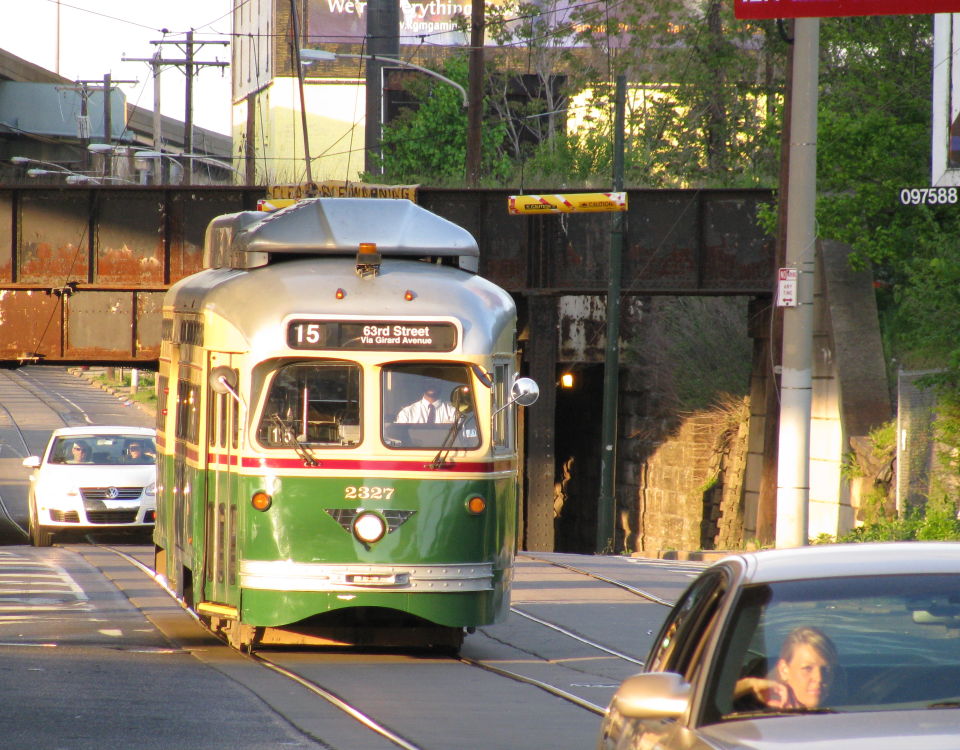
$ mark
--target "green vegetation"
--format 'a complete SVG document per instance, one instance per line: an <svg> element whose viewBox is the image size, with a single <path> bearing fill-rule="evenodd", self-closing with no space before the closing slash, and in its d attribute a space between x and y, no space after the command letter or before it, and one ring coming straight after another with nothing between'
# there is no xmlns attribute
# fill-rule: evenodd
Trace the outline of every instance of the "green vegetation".
<svg viewBox="0 0 960 750"><path fill-rule="evenodd" d="M777 182L780 113L786 45L770 22L747 24L734 20L730 3L713 0L688 6L668 0L625 0L613 6L594 2L573 5L566 23L557 24L558 10L568 5L550 0L488 6L487 33L502 50L486 54L482 182L491 185L539 184L566 187L609 187L612 177L613 80L622 73L628 81L625 164L626 182L632 187L773 186ZM385 127L383 169L387 181L464 185L466 119L456 90L431 78L409 84L418 107ZM468 59L462 55L450 57L439 72L465 85ZM567 116L579 126L568 129Z"/></svg>
<svg viewBox="0 0 960 750"><path fill-rule="evenodd" d="M135 392L131 391L132 370L128 368L107 368L102 372L96 372L90 376L91 382L123 393L133 401L155 409L157 401L155 387L155 373L148 370L138 370L138 386Z"/></svg>
<svg viewBox="0 0 960 750"><path fill-rule="evenodd" d="M508 52L487 54L483 184L513 186L536 185L555 189L602 188L612 184L612 82L622 73L628 81L625 174L627 187L777 187L790 26L782 30L773 22L737 21L728 2L705 0L687 4L658 0L577 4L562 29L554 21L554 1L497 6L488 17L488 33ZM957 205L903 206L898 199L899 189L930 184L933 17L927 14L821 20L817 234L852 245L854 264L871 269L877 282L882 334L891 375L899 368L938 370L929 385L938 389L940 404L936 426L943 482L928 497L927 510L913 509L899 518L890 509L888 486L875 486L865 508L864 525L853 538L956 538L957 483L960 476L960 220ZM388 180L462 185L466 120L454 90L431 81L415 92L421 107L387 129L384 169ZM689 407L710 400L702 381L691 375L675 385L677 402ZM538 83L542 98L511 99L508 82L518 74ZM443 73L465 82L466 61L454 57ZM565 128L556 111L565 109L577 127ZM772 208L764 217L768 230L774 230L776 213ZM678 348L696 340L676 338ZM556 95L559 82L566 101Z"/></svg>

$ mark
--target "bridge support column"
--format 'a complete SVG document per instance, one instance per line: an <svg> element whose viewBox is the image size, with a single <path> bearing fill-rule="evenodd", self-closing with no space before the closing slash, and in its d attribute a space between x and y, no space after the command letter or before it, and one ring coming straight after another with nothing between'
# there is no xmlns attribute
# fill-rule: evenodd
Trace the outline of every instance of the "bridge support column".
<svg viewBox="0 0 960 750"><path fill-rule="evenodd" d="M529 375L536 380L540 388L540 397L537 403L525 412L527 436L526 495L526 531L524 547L531 551L555 551L554 505L555 457L556 368L558 347L558 298L551 296L532 295L526 297L528 340L526 346L526 357Z"/></svg>

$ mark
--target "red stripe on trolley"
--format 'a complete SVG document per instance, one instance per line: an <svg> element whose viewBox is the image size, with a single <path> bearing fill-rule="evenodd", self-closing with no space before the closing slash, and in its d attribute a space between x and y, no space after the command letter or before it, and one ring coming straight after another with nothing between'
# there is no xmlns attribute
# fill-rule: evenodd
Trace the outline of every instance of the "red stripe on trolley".
<svg viewBox="0 0 960 750"><path fill-rule="evenodd" d="M208 464L225 465L235 466L238 465L238 455L233 455L209 453L208 456Z"/></svg>
<svg viewBox="0 0 960 750"><path fill-rule="evenodd" d="M243 468L298 469L316 469L345 471L350 472L371 471L440 472L467 473L489 473L509 470L511 465L510 461L484 462L448 462L438 469L432 468L430 461L350 459L331 459L319 458L316 466L306 465L302 459L282 458L270 458L262 459L251 457L242 457L240 464ZM210 463L227 463L228 457L210 454ZM236 457L230 456L230 463L236 464Z"/></svg>

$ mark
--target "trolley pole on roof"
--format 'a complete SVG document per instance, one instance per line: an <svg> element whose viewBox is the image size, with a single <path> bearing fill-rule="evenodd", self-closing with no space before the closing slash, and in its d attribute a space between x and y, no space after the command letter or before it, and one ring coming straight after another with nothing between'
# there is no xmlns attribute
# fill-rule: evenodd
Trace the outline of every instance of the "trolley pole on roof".
<svg viewBox="0 0 960 750"><path fill-rule="evenodd" d="M619 212L614 214L610 238L607 301L606 310L606 351L603 390L601 453L601 472L597 514L596 553L613 552L615 501L615 486L619 375L619 331L624 214ZM613 165L613 189L618 192L623 190L624 170L624 134L626 83L625 76L621 74L616 77L615 95Z"/></svg>

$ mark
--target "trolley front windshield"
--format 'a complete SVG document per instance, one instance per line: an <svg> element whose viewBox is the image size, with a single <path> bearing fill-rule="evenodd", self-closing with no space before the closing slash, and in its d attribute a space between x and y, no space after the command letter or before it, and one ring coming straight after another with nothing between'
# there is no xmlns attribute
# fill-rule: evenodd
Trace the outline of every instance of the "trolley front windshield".
<svg viewBox="0 0 960 750"><path fill-rule="evenodd" d="M381 391L383 413L382 426L382 438L385 445L397 449L431 449L435 448L472 449L479 447L481 438L476 417L475 404L469 367L463 364L418 362L391 364L382 368Z"/></svg>
<svg viewBox="0 0 960 750"><path fill-rule="evenodd" d="M298 443L351 447L361 443L360 392L361 368L355 363L336 360L319 360L288 364L279 368L271 381L257 432L257 440L266 448L286 448Z"/></svg>

